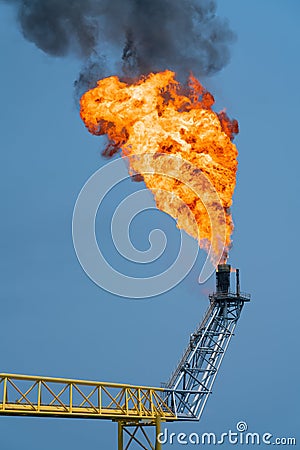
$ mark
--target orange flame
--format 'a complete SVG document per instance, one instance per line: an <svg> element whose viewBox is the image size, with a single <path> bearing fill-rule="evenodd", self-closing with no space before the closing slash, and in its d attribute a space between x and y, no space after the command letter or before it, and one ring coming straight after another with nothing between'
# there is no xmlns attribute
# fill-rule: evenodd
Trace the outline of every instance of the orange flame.
<svg viewBox="0 0 300 450"><path fill-rule="evenodd" d="M188 176L195 179L200 170L206 176L217 193L221 202L223 216L218 218L220 224L226 227L224 260L231 243L233 224L229 209L232 203L232 196L235 188L237 164L237 150L232 140L239 128L236 120L231 121L224 111L218 114L212 110L214 98L200 83L195 77L191 75L187 86L182 86L175 79L175 75L171 70L146 76L132 84L122 83L116 75L99 81L97 87L85 93L81 99L81 117L90 132L97 135L107 134L110 142L103 154L110 156L120 149L124 155L129 157L130 173L138 179L143 179L147 187L153 192L157 207L166 212L177 220L177 225L199 241L199 246L208 250L211 243L215 255L218 253L221 240L212 242L211 221L203 198L210 193L204 190L202 199L196 193L177 179L173 169L168 174L168 167L164 167L165 176L158 174L147 174L147 168L134 157L147 154L155 158L160 154L174 155L188 161L194 169Z"/></svg>

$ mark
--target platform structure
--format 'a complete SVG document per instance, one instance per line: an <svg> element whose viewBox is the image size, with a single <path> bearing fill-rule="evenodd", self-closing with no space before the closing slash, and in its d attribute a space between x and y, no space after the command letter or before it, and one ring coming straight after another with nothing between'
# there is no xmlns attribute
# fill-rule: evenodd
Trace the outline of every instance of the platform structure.
<svg viewBox="0 0 300 450"><path fill-rule="evenodd" d="M230 264L221 264L216 273L216 292L209 296L210 305L202 321L190 338L188 346L168 382L160 387L151 387L47 377L10 374L0 373L0 415L67 418L103 419L118 422L118 450L125 450L136 448L147 450L161 450L160 435L162 422L199 420L210 394L222 361L234 332L238 320L245 302L250 301L250 296L240 292L239 271L236 271L236 292L230 291Z"/></svg>

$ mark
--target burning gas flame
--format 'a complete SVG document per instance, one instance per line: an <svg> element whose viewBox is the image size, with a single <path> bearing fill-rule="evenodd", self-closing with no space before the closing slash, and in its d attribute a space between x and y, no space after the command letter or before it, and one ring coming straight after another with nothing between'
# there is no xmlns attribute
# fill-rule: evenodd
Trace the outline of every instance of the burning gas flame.
<svg viewBox="0 0 300 450"><path fill-rule="evenodd" d="M161 154L173 155L189 162L194 169L188 176L192 179L196 179L200 172L204 173L219 196L223 214L218 217L220 228L226 228L224 259L226 260L231 243L233 225L230 209L236 181L237 161L237 148L231 141L238 130L238 121L229 119L225 112L217 113L212 110L214 98L192 74L186 87L181 85L175 78L175 73L168 71L148 75L133 83L129 84L114 76L100 80L95 88L85 93L81 99L81 117L89 131L97 136L107 134L109 142L104 154L110 156L120 149L129 160L131 174L144 182L154 195L157 207L171 215L177 221L177 225L199 241L200 247L208 250L211 244L214 254L220 254L220 240L212 240L211 220L203 199L211 194L203 188L203 194L201 198L191 189L176 178L176 170L163 167L164 175L147 173L147 166L143 157L143 164L139 163L138 155L149 155L149 164Z"/></svg>

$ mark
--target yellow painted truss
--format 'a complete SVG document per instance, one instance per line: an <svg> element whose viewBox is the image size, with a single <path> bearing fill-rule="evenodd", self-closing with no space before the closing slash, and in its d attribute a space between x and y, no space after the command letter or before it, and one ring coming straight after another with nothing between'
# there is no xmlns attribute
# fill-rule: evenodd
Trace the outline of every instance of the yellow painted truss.
<svg viewBox="0 0 300 450"><path fill-rule="evenodd" d="M12 374L0 374L0 415L18 415L90 418L131 421L145 420L154 423L157 417L164 421L171 421L176 420L176 416L164 401L162 395L163 389L130 385L58 378L18 375Z"/></svg>

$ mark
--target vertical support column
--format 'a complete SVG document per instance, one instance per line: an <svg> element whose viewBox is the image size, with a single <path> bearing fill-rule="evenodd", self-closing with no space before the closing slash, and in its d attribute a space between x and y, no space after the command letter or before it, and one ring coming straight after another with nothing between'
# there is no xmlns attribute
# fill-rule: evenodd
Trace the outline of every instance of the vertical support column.
<svg viewBox="0 0 300 450"><path fill-rule="evenodd" d="M42 382L40 381L38 381L38 391L37 406L39 412L40 410L41 402L41 398Z"/></svg>
<svg viewBox="0 0 300 450"><path fill-rule="evenodd" d="M118 421L118 450L123 450L123 444L124 446L123 437L123 423L120 421Z"/></svg>
<svg viewBox="0 0 300 450"><path fill-rule="evenodd" d="M3 393L3 410L5 410L5 406L7 399L7 377L4 378Z"/></svg>
<svg viewBox="0 0 300 450"><path fill-rule="evenodd" d="M69 412L72 413L73 403L73 383L70 383L69 386Z"/></svg>
<svg viewBox="0 0 300 450"><path fill-rule="evenodd" d="M156 424L155 441L155 450L162 450L162 445L160 441L159 443L158 437L161 432L161 418L162 417L158 416L156 418Z"/></svg>

